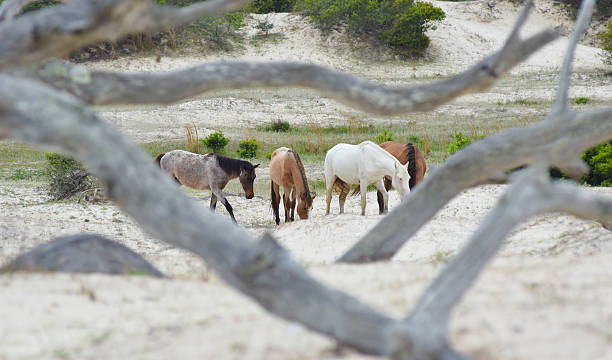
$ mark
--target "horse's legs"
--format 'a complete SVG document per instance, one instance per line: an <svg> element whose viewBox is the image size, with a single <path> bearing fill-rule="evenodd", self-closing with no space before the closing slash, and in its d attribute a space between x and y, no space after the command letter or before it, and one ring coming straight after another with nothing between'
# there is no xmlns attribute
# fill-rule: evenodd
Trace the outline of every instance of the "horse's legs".
<svg viewBox="0 0 612 360"><path fill-rule="evenodd" d="M362 208L361 215L365 217L366 199L367 189L367 185L366 181L362 180L360 180L360 185L359 183L360 188L361 198L361 210Z"/></svg>
<svg viewBox="0 0 612 360"><path fill-rule="evenodd" d="M343 183L341 189L341 191L339 195L339 200L340 214L344 214L344 207L346 199L350 191L350 185Z"/></svg>
<svg viewBox="0 0 612 360"><path fill-rule="evenodd" d="M222 192L218 187L211 186L211 191L212 189L213 194L224 205L234 223L238 223L237 222L234 215L232 206L231 206Z"/></svg>
<svg viewBox="0 0 612 360"><path fill-rule="evenodd" d="M211 195L210 204L210 210L214 212L216 209L217 200L217 196L214 194Z"/></svg>
<svg viewBox="0 0 612 360"><path fill-rule="evenodd" d="M332 192L334 183L336 179L336 176L331 176L330 180L326 178L326 215L329 215L330 211L330 205L332 198Z"/></svg>
<svg viewBox="0 0 612 360"><path fill-rule="evenodd" d="M291 194L290 211L290 215L291 221L294 221L294 216L296 204L297 192L297 187L296 189L295 187L291 189Z"/></svg>
<svg viewBox="0 0 612 360"><path fill-rule="evenodd" d="M377 200L379 207L379 214L383 214L385 211L385 207L384 200L381 190L377 190ZM391 189L392 183L391 185L391 180L386 177L383 178L384 183L384 187L387 192ZM388 210L387 206L386 210Z"/></svg>
<svg viewBox="0 0 612 360"><path fill-rule="evenodd" d="M275 220L276 225L279 225L280 221L279 212L279 206L280 200L279 185L278 185L271 181L271 202Z"/></svg>
<svg viewBox="0 0 612 360"><path fill-rule="evenodd" d="M290 214L290 191L292 190L285 187L283 187L283 202L285 213L285 222L289 222L291 221Z"/></svg>
<svg viewBox="0 0 612 360"><path fill-rule="evenodd" d="M379 214L387 213L388 211L388 193L384 185L382 179L374 184L377 189L377 198L379 205ZM382 199L382 203L381 205L381 201Z"/></svg>

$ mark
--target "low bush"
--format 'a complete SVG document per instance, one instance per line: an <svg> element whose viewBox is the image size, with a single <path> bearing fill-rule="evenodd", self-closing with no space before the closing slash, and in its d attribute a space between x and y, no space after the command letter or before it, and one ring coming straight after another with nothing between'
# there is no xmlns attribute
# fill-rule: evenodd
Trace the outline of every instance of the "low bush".
<svg viewBox="0 0 612 360"><path fill-rule="evenodd" d="M453 136L454 137L454 141L449 144L447 148L448 154L452 155L458 151L469 145L472 141L469 137L465 136L460 132L456 132Z"/></svg>
<svg viewBox="0 0 612 360"><path fill-rule="evenodd" d="M291 130L291 126L289 122L285 121L278 120L264 126L260 129L264 131L277 132L287 132Z"/></svg>
<svg viewBox="0 0 612 360"><path fill-rule="evenodd" d="M575 104L580 104L578 105L586 104L590 103L590 99L587 97L578 97L574 99Z"/></svg>
<svg viewBox="0 0 612 360"><path fill-rule="evenodd" d="M583 183L595 186L612 186L612 142L606 142L587 150L581 157L590 168L590 172L582 179Z"/></svg>
<svg viewBox="0 0 612 360"><path fill-rule="evenodd" d="M429 45L430 40L424 33L429 29L434 28L432 22L444 20L445 14L441 9L425 2L409 0L296 0L295 11L302 11L311 17L322 29L327 30L340 25L346 25L349 33L355 35L373 35L392 48L399 54L405 57L420 56Z"/></svg>
<svg viewBox="0 0 612 360"><path fill-rule="evenodd" d="M291 12L293 9L296 2L295 0L255 0L245 8L245 11L250 12L262 14L268 13L279 12Z"/></svg>
<svg viewBox="0 0 612 360"><path fill-rule="evenodd" d="M394 138L392 133L386 129L383 129L379 134L375 136L374 141L375 143L380 144L384 142L390 141L394 141Z"/></svg>
<svg viewBox="0 0 612 360"><path fill-rule="evenodd" d="M46 174L49 180L46 188L49 195L55 200L61 200L69 198L76 194L99 186L94 178L89 175L89 174L80 163L73 159L56 153L46 153L45 156L47 160Z"/></svg>
<svg viewBox="0 0 612 360"><path fill-rule="evenodd" d="M242 158L246 158L248 159L253 158L257 156L257 153L260 147L259 143L253 138L245 140L244 140L239 143L238 155Z"/></svg>
<svg viewBox="0 0 612 360"><path fill-rule="evenodd" d="M207 137L203 139L200 139L201 144L205 146L210 150L216 153L223 152L226 145L229 143L230 139L224 136L223 131L219 130L212 133Z"/></svg>

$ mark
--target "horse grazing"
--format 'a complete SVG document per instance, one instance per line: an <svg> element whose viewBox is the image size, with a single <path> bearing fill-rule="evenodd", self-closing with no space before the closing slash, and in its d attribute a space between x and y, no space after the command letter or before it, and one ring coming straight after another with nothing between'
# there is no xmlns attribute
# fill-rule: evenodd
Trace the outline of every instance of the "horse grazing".
<svg viewBox="0 0 612 360"><path fill-rule="evenodd" d="M402 165L396 158L376 144L370 141L365 141L357 145L338 143L327 152L324 167L327 193L326 202L326 215L329 214L332 190L339 180L346 184L345 190L354 184L359 184L359 190L361 194L361 215L365 215L367 185L372 184L383 194L384 208L388 209L388 194L382 180L384 176L391 176L392 186L398 190L402 199L410 192L409 183L410 176L407 170L408 165ZM344 213L344 204L348 190L341 192L339 199L340 213Z"/></svg>
<svg viewBox="0 0 612 360"><path fill-rule="evenodd" d="M254 198L253 183L256 177L255 169L259 164L254 165L247 161L225 157L214 153L203 155L193 153L181 150L175 150L158 155L156 160L162 170L174 178L178 183L194 189L204 190L209 188L212 192L210 204L210 209L214 212L218 199L224 205L230 215L232 220L236 223L232 208L223 193L222 190L230 180L238 177L245 192L245 197L248 199Z"/></svg>
<svg viewBox="0 0 612 360"><path fill-rule="evenodd" d="M381 147L390 153L403 164L408 164L408 172L410 176L409 186L411 191L419 182L423 180L427 168L424 156L420 149L411 143L405 144L390 141L379 144ZM381 214L385 211L383 195L380 191L377 191L377 199L379 207L379 211ZM386 176L384 179L384 187L388 192L391 188L391 178Z"/></svg>
<svg viewBox="0 0 612 360"><path fill-rule="evenodd" d="M283 202L285 210L285 222L294 221L294 216L297 197L297 211L300 219L307 219L316 194L310 192L308 185L304 167L297 152L286 147L280 147L273 152L271 156L270 167L271 191L271 203L274 213L276 225L280 223L279 209L280 197L280 186L283 186Z"/></svg>

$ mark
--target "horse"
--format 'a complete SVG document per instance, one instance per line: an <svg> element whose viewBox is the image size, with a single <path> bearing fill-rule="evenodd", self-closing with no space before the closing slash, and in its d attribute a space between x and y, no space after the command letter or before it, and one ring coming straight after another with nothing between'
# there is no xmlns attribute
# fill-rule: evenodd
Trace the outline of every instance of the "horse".
<svg viewBox="0 0 612 360"><path fill-rule="evenodd" d="M260 164L254 165L247 161L226 157L213 153L202 155L180 150L174 150L169 152L158 155L156 160L161 169L172 177L179 184L195 189L204 190L209 188L212 192L210 206L210 211L215 211L218 199L224 205L231 217L232 221L236 223L232 207L224 195L222 190L230 180L238 177L248 200L254 198L253 183L256 177L255 170Z"/></svg>
<svg viewBox="0 0 612 360"><path fill-rule="evenodd" d="M298 153L293 150L286 147L280 147L271 154L270 168L271 190L271 203L274 213L276 225L279 225L280 221L279 211L280 195L280 187L283 186L283 202L285 210L285 222L294 221L294 217L297 197L297 211L300 219L307 219L316 194L310 192L304 168Z"/></svg>
<svg viewBox="0 0 612 360"><path fill-rule="evenodd" d="M388 141L380 144L381 147L390 153L403 164L408 164L408 172L410 176L409 186L411 190L419 183L423 180L427 168L424 156L420 149L411 143L404 144ZM383 197L381 192L377 190L377 198L380 215L385 211ZM388 192L391 188L391 178L386 176L384 179L384 187Z"/></svg>
<svg viewBox="0 0 612 360"><path fill-rule="evenodd" d="M365 215L367 185L374 184L383 196L384 208L388 210L388 194L382 180L384 176L391 176L393 187L399 191L401 198L407 196L410 190L409 185L410 176L407 169L408 165L403 165L389 153L373 142L365 141L357 145L340 143L331 148L326 154L324 166L327 193L326 200L326 215L329 215L332 190L339 179L347 185L345 189L354 184L358 184L361 195L361 215ZM340 213L344 213L344 204L348 190L341 192L339 199Z"/></svg>

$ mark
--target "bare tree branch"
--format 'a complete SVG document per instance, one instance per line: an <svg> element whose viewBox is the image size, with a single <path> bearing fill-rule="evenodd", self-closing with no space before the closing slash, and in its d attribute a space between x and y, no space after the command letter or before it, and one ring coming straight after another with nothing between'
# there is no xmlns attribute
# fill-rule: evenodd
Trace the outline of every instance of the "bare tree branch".
<svg viewBox="0 0 612 360"><path fill-rule="evenodd" d="M39 10L19 17L10 22L0 22L0 32L2 39L0 46L0 69L22 66L37 63L50 57L66 57L70 52L89 44L104 40L113 40L130 33L162 30L174 25L178 25L189 22L209 14L223 13L240 8L250 1L244 0L211 0L182 8L155 5L152 0L99 0L95 1L76 1Z"/></svg>
<svg viewBox="0 0 612 360"><path fill-rule="evenodd" d="M558 92L550 114L552 116L570 111L569 106L568 97L570 82L571 69L576 48L580 39L584 35L591 18L595 4L595 0L586 0L581 3L579 14L575 24L574 30L571 36L564 60L561 68Z"/></svg>
<svg viewBox="0 0 612 360"><path fill-rule="evenodd" d="M269 63L255 62L215 62L163 74L124 74L94 71L81 66L59 61L53 61L33 70L28 70L31 76L74 94L88 103L97 105L151 103L171 103L207 91L222 89L301 86L314 89L343 103L368 112L387 115L430 110L463 94L477 92L490 87L499 76L557 37L553 32L545 31L527 40L517 42L524 51L513 51L511 61L501 59L498 53L490 56L463 73L445 80L430 84L415 86L393 87L378 84L364 79L316 65L301 63L273 62Z"/></svg>
<svg viewBox="0 0 612 360"><path fill-rule="evenodd" d="M487 264L501 247L503 240L514 227L522 221L542 213L555 211L564 212L583 218L608 223L612 222L612 200L604 198L573 184L562 182L550 182L547 163L537 166L521 171L513 185L501 199L495 209L490 212L472 238L441 272L428 288L406 321L441 323L447 323L451 311Z"/></svg>
<svg viewBox="0 0 612 360"><path fill-rule="evenodd" d="M56 91L40 83L0 74L0 136L9 136L47 149L64 152L80 160L104 183L109 195L148 232L160 239L198 254L229 284L254 299L267 310L286 319L295 320L313 329L364 352L383 355L389 352L384 329L393 323L392 319L375 311L347 294L325 287L311 277L267 234L258 242L243 229L202 207L182 193L155 165L153 160L115 128L102 120L90 109L69 94Z"/></svg>

